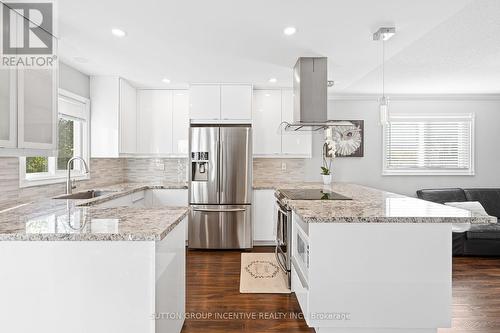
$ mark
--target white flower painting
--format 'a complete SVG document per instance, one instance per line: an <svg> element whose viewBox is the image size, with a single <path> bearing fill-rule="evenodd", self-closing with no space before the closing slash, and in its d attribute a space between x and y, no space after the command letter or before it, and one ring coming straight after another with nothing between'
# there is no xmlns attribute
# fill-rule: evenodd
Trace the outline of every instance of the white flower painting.
<svg viewBox="0 0 500 333"><path fill-rule="evenodd" d="M332 139L336 142L335 149L335 156L340 157L364 157L364 120L347 120L353 125L349 126L332 126Z"/></svg>

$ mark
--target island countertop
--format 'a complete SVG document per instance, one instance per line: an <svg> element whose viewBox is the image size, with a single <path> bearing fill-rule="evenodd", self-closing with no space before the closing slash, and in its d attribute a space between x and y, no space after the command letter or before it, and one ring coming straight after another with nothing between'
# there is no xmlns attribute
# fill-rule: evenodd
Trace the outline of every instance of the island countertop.
<svg viewBox="0 0 500 333"><path fill-rule="evenodd" d="M352 199L353 200L293 200L285 199L286 204L306 223L459 223L486 224L496 222L496 218L489 216L475 216L469 211L405 196L360 185L345 183L336 183L326 186L319 183L297 183L294 187L287 183L282 186L275 185L277 193L280 189L301 188L316 188L336 192Z"/></svg>
<svg viewBox="0 0 500 333"><path fill-rule="evenodd" d="M145 208L129 207L101 208L94 205L118 198L136 192L149 189L181 189L186 187L185 183L141 184L124 183L105 187L100 187L99 190L111 191L110 193L93 199L81 200L46 199L20 205L0 212L0 241L146 241L157 241L163 239L181 221L186 217L189 211L188 207L173 207Z"/></svg>

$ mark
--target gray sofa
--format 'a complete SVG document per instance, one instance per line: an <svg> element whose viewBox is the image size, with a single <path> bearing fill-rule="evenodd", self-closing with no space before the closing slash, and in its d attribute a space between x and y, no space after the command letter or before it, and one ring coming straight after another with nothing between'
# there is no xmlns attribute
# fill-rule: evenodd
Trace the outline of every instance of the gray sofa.
<svg viewBox="0 0 500 333"><path fill-rule="evenodd" d="M482 225L472 225L468 231L462 232L453 232L453 255L476 256L500 256L500 223L496 224ZM445 188L443 189L424 189L416 191L418 198L438 203L453 202L476 201L480 202L488 214L495 217L500 218L500 188L473 188L469 189L453 188Z"/></svg>

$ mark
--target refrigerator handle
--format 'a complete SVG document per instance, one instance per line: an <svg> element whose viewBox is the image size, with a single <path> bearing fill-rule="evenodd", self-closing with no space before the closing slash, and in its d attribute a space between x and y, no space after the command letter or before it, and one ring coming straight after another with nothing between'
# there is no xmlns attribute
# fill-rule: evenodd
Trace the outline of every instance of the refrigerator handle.
<svg viewBox="0 0 500 333"><path fill-rule="evenodd" d="M219 187L220 195L219 202L223 201L222 200L223 189L224 169L225 165L224 164L224 151L223 147L224 141L220 141L219 144L220 148L220 163L219 161L220 169Z"/></svg>
<svg viewBox="0 0 500 333"><path fill-rule="evenodd" d="M217 173L216 175L217 179L217 183L216 185L217 189L216 193L217 197L217 201L219 204L220 200L220 171L221 167L220 160L220 142L218 138L216 141L216 153L217 155L216 159L217 163L217 167L216 171Z"/></svg>

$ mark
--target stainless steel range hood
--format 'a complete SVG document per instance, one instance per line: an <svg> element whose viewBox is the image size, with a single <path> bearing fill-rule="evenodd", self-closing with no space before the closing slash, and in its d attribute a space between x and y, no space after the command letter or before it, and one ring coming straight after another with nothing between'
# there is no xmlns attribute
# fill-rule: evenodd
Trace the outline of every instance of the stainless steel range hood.
<svg viewBox="0 0 500 333"><path fill-rule="evenodd" d="M337 126L348 125L343 122L328 121L327 100L327 87L328 83L327 72L327 57L300 57L295 64L293 71L294 112L294 119L293 123L283 122L285 130L292 131L303 130L312 131L324 129L330 126Z"/></svg>

